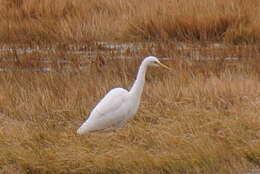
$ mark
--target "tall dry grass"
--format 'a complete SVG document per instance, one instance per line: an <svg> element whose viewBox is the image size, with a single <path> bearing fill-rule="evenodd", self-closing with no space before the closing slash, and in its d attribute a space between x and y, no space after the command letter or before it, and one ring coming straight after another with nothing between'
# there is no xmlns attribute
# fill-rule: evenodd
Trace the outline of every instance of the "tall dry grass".
<svg viewBox="0 0 260 174"><path fill-rule="evenodd" d="M43 73L42 72L12 71L0 72L0 173L29 173L33 174L62 173L181 173L241 173L259 167L260 163L260 81L259 63L256 57L243 62L243 58L230 63L223 60L207 61L176 58L163 61L164 63L174 68L174 73L154 68L149 69L140 109L134 119L121 129L109 134L92 134L81 136L76 135L75 131L98 101L111 87L120 86L126 88L130 87L135 76L140 59L107 59L104 65L93 64L85 70L64 71ZM157 54L165 53L173 56L167 47L161 47L157 50ZM236 53L243 54L237 49ZM205 54L209 54L206 49Z"/></svg>
<svg viewBox="0 0 260 174"><path fill-rule="evenodd" d="M259 42L260 31L258 26L260 25L259 10L259 0L253 0L248 1L238 0L232 0L228 1L222 0L183 1L173 0L170 1L166 0L159 1L144 0L140 1L134 0L125 1L117 0L53 0L0 0L0 38L3 43L14 43L18 42L22 43L57 42L90 42L94 40L111 41L119 40L123 41L144 40L153 40L210 41L223 41L231 43L254 43Z"/></svg>

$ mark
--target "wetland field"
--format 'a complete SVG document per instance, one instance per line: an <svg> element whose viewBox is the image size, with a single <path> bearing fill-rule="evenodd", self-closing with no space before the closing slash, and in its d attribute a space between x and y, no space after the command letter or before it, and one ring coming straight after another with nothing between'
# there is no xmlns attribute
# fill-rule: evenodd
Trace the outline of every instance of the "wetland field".
<svg viewBox="0 0 260 174"><path fill-rule="evenodd" d="M183 1L173 0L152 1L144 0L140 1L134 0L125 1L119 0L0 0L0 173L7 174L119 174L123 173L134 174L146 173L153 174L258 174L260 166L260 18L260 2L256 0L232 0L228 1L220 0ZM150 55L156 56L165 64L174 70L170 71L154 67L149 68L139 110L135 117L123 127L111 133L97 133L78 135L75 132L101 97L110 89L118 86L129 89L134 81L139 65L143 58Z"/></svg>

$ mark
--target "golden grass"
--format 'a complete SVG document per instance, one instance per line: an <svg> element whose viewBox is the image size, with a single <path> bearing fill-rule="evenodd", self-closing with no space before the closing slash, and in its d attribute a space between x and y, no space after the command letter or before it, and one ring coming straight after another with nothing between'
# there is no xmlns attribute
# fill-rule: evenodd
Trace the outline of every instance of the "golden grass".
<svg viewBox="0 0 260 174"><path fill-rule="evenodd" d="M47 72L7 71L0 73L0 173L61 173L180 173L236 173L245 172L259 167L260 163L260 81L259 63L254 51L245 52L241 47L235 51L230 48L229 52L223 51L222 56L232 55L251 54L252 59L231 61L219 60L208 61L183 59L179 58L165 60L164 63L174 68L174 73L154 68L149 69L146 83L139 112L134 119L121 129L109 134L92 134L81 136L75 134L76 130L96 103L110 88L117 86L129 88L134 78L141 59L106 59L104 65L93 64L83 71L76 68L72 71ZM161 45L155 50L156 55L164 54L171 57L180 54L176 49L172 54L172 45ZM200 54L209 55L220 55L219 49L211 50L206 49ZM21 65L12 65L23 69L29 69L26 62ZM153 53L149 51L142 51L137 57ZM26 60L27 55L20 55L20 59ZM183 50L182 54L187 56L191 54Z"/></svg>
<svg viewBox="0 0 260 174"><path fill-rule="evenodd" d="M259 42L260 35L259 24L259 14L260 8L258 0L251 0L247 1L239 0L232 0L228 1L222 0L205 0L197 1L189 0L185 1L171 0L154 1L148 0L139 1L135 0L124 1L118 0L55 0L0 0L0 33L1 42L6 43L21 42L19 43L60 42L90 42L94 40L110 41L119 40L123 41L142 40L156 40L207 41L223 41L233 43L254 43Z"/></svg>
<svg viewBox="0 0 260 174"><path fill-rule="evenodd" d="M170 41L222 41L232 43L259 43L259 2L255 0L246 1L236 0L167 1L145 0L141 1L133 0L126 1L116 0L0 0L0 42L4 48L12 48L0 51L0 123L0 173L29 173L33 174L66 173L178 173L241 173L260 167L260 81L259 46L247 46L213 45L208 42L202 42L197 46ZM109 134L92 134L79 136L74 133L92 108L109 89L117 86L130 87L141 60L132 58L148 56L169 57L164 63L174 68L174 73L153 68L149 69L140 109L134 119L121 129ZM142 49L130 48L120 52L103 46L94 41L143 41L159 40L165 42L141 43ZM133 59L113 59L119 56L128 56ZM41 71L46 67L51 67L51 72ZM179 48L177 44L188 46L188 48ZM19 52L20 48L34 50ZM78 55L72 51L84 51ZM229 57L238 60L225 60ZM35 49L40 45L40 50ZM8 69L2 72L2 68Z"/></svg>

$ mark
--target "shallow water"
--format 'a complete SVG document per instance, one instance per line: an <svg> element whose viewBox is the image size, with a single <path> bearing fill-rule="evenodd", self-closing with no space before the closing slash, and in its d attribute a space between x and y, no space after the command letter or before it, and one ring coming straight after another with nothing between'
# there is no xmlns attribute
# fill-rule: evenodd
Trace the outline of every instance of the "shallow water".
<svg viewBox="0 0 260 174"><path fill-rule="evenodd" d="M81 70L85 69L93 62L103 62L109 59L129 59L141 57L144 55L153 55L157 56L161 59L167 60L168 59L173 59L177 57L185 60L196 61L201 61L222 60L230 62L236 62L243 58L251 58L254 53L251 54L252 47L246 46L240 48L240 47L232 45L227 45L219 43L212 43L204 45L185 43L176 43L169 46L152 42L144 43L119 43L97 42L91 46L85 45L69 45L64 49L54 46L49 48L37 46L33 47L13 47L11 48L4 44L0 49L0 71L21 71L44 72L56 71L59 68L65 71L72 71L74 66ZM171 56L160 56L162 53L172 51Z"/></svg>

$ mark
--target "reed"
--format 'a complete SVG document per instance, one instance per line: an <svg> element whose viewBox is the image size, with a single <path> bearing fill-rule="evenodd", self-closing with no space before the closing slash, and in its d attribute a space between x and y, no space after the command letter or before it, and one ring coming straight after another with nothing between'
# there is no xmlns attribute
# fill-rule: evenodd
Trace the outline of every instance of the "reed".
<svg viewBox="0 0 260 174"><path fill-rule="evenodd" d="M174 68L174 73L154 68L149 69L140 109L135 118L122 128L110 134L92 134L81 136L75 134L76 130L96 103L111 87L120 86L128 88L133 81L140 59L107 59L105 65L93 64L85 70L43 72L11 71L2 72L0 78L0 173L43 173L134 173L228 173L245 172L258 167L260 163L259 121L260 93L259 73L257 69L260 64L248 59L247 64L240 59L231 66L219 61L202 61L178 59L165 60L164 63Z"/></svg>
<svg viewBox="0 0 260 174"><path fill-rule="evenodd" d="M0 0L0 41L1 45L0 66L0 173L38 174L123 173L189 173L193 174L210 173L245 173L260 167L260 109L260 81L259 46L259 4L258 0L233 0L227 1L221 0L181 1L131 0L125 1L113 0ZM173 68L173 72L152 68L148 70L145 87L140 108L135 117L122 128L108 134L90 134L79 136L75 134L76 130L99 100L110 88L120 86L128 89L134 80L141 58L149 55L154 55L162 59L163 63ZM106 47L97 41L120 42L132 42L141 47L118 50ZM217 45L211 42L226 42L226 44ZM132 59L117 59L124 56Z"/></svg>
<svg viewBox="0 0 260 174"><path fill-rule="evenodd" d="M110 1L112 0L88 0L40 0L0 0L0 7L1 12L0 19L0 41L4 43L36 43L40 42L55 43L60 42L67 43L75 42L80 43L84 42L86 43L98 40L107 41L164 40L193 41L221 41L238 44L243 43L255 43L259 42L259 2L256 0L245 1L241 0L232 0L228 1L222 0L183 1L173 0L171 1L163 0L159 2L155 0L152 1L148 0L139 1L135 0L124 1L118 0Z"/></svg>

